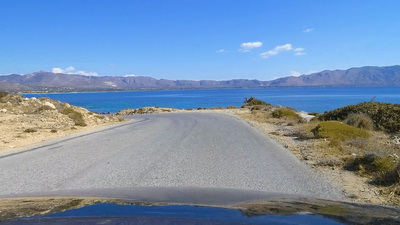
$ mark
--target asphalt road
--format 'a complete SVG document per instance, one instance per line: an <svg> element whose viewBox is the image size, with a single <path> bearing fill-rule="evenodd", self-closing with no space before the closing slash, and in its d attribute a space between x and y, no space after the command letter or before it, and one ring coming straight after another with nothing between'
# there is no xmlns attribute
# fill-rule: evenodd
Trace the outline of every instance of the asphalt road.
<svg viewBox="0 0 400 225"><path fill-rule="evenodd" d="M30 192L42 192L62 190L92 190L106 188L163 187L202 187L259 190L272 192L305 195L319 198L338 199L342 197L341 190L321 174L317 174L301 162L287 150L245 122L228 115L207 113L176 113L174 114L157 114L132 116L136 122L116 126L89 134L48 142L41 146L10 154L0 156L0 195L14 195Z"/></svg>

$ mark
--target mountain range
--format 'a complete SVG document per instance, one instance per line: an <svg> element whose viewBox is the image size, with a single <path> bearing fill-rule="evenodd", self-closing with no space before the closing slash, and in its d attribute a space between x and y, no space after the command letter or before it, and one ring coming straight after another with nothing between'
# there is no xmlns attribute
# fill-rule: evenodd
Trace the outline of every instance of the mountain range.
<svg viewBox="0 0 400 225"><path fill-rule="evenodd" d="M202 80L198 81L190 80L176 80L156 79L151 77L139 76L131 76L127 77L117 76L88 76L72 74L52 73L53 72L40 71L24 75L13 74L0 76L0 90L15 92L46 92L101 91L143 90L174 89L206 89L229 88L254 88L277 87L293 87L316 86L400 86L400 65L381 67L369 66L344 70L326 70L319 72L306 75L285 77L269 81L264 81L244 79L237 79L221 81L209 80Z"/></svg>

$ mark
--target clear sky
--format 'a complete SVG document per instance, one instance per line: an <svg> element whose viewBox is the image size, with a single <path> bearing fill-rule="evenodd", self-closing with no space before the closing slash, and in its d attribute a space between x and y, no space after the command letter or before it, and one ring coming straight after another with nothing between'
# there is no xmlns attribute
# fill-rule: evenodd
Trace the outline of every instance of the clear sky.
<svg viewBox="0 0 400 225"><path fill-rule="evenodd" d="M167 79L191 79L196 80L207 79L220 80L238 78L269 80L279 77L303 74L324 70L343 69L364 66L387 66L400 64L400 0L266 0L62 0L0 0L0 74L26 74L40 70L91 75L142 75Z"/></svg>

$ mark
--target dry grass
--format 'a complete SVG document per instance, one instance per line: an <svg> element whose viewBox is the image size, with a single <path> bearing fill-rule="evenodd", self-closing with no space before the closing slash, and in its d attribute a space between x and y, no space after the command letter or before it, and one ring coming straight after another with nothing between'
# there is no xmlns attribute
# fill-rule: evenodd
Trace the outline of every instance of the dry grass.
<svg viewBox="0 0 400 225"><path fill-rule="evenodd" d="M55 110L54 109L47 105L44 105L40 106L40 107L36 109L35 113L41 113L45 111L51 110Z"/></svg>
<svg viewBox="0 0 400 225"><path fill-rule="evenodd" d="M245 97L244 104L243 103L242 108L252 106L262 106L262 105L266 106L270 106L271 105L261 100L255 98L251 96L250 98Z"/></svg>
<svg viewBox="0 0 400 225"><path fill-rule="evenodd" d="M24 133L34 133L38 131L34 128L28 128L24 130Z"/></svg>
<svg viewBox="0 0 400 225"><path fill-rule="evenodd" d="M320 122L312 131L317 138L328 138L330 141L330 146L335 146L339 147L342 143L342 142L353 139L368 139L370 136L369 132L358 128L353 127L343 123L336 121L328 121L326 122Z"/></svg>
<svg viewBox="0 0 400 225"><path fill-rule="evenodd" d="M343 121L347 124L363 129L369 130L373 130L374 128L374 123L372 119L367 115L362 113L354 113L349 115L348 115L346 119Z"/></svg>
<svg viewBox="0 0 400 225"><path fill-rule="evenodd" d="M86 122L84 121L83 116L80 112L75 111L73 108L69 107L65 108L60 112L65 115L66 115L74 121L76 126L87 126Z"/></svg>
<svg viewBox="0 0 400 225"><path fill-rule="evenodd" d="M275 118L285 118L300 119L300 117L296 112L295 110L287 107L283 107L285 108L279 108L274 110L271 115Z"/></svg>

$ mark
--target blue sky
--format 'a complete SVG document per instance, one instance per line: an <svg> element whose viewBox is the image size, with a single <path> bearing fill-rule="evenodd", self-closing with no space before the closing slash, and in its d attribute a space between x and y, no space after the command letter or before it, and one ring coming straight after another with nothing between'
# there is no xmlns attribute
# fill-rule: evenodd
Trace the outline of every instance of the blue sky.
<svg viewBox="0 0 400 225"><path fill-rule="evenodd" d="M141 75L167 79L220 80L238 78L269 80L279 77L303 74L324 70L344 69L363 66L387 66L400 64L400 1L396 0L339 0L331 1L281 0L277 1L257 0L68 0L0 0L0 74L26 74L41 70L49 71L90 75Z"/></svg>

